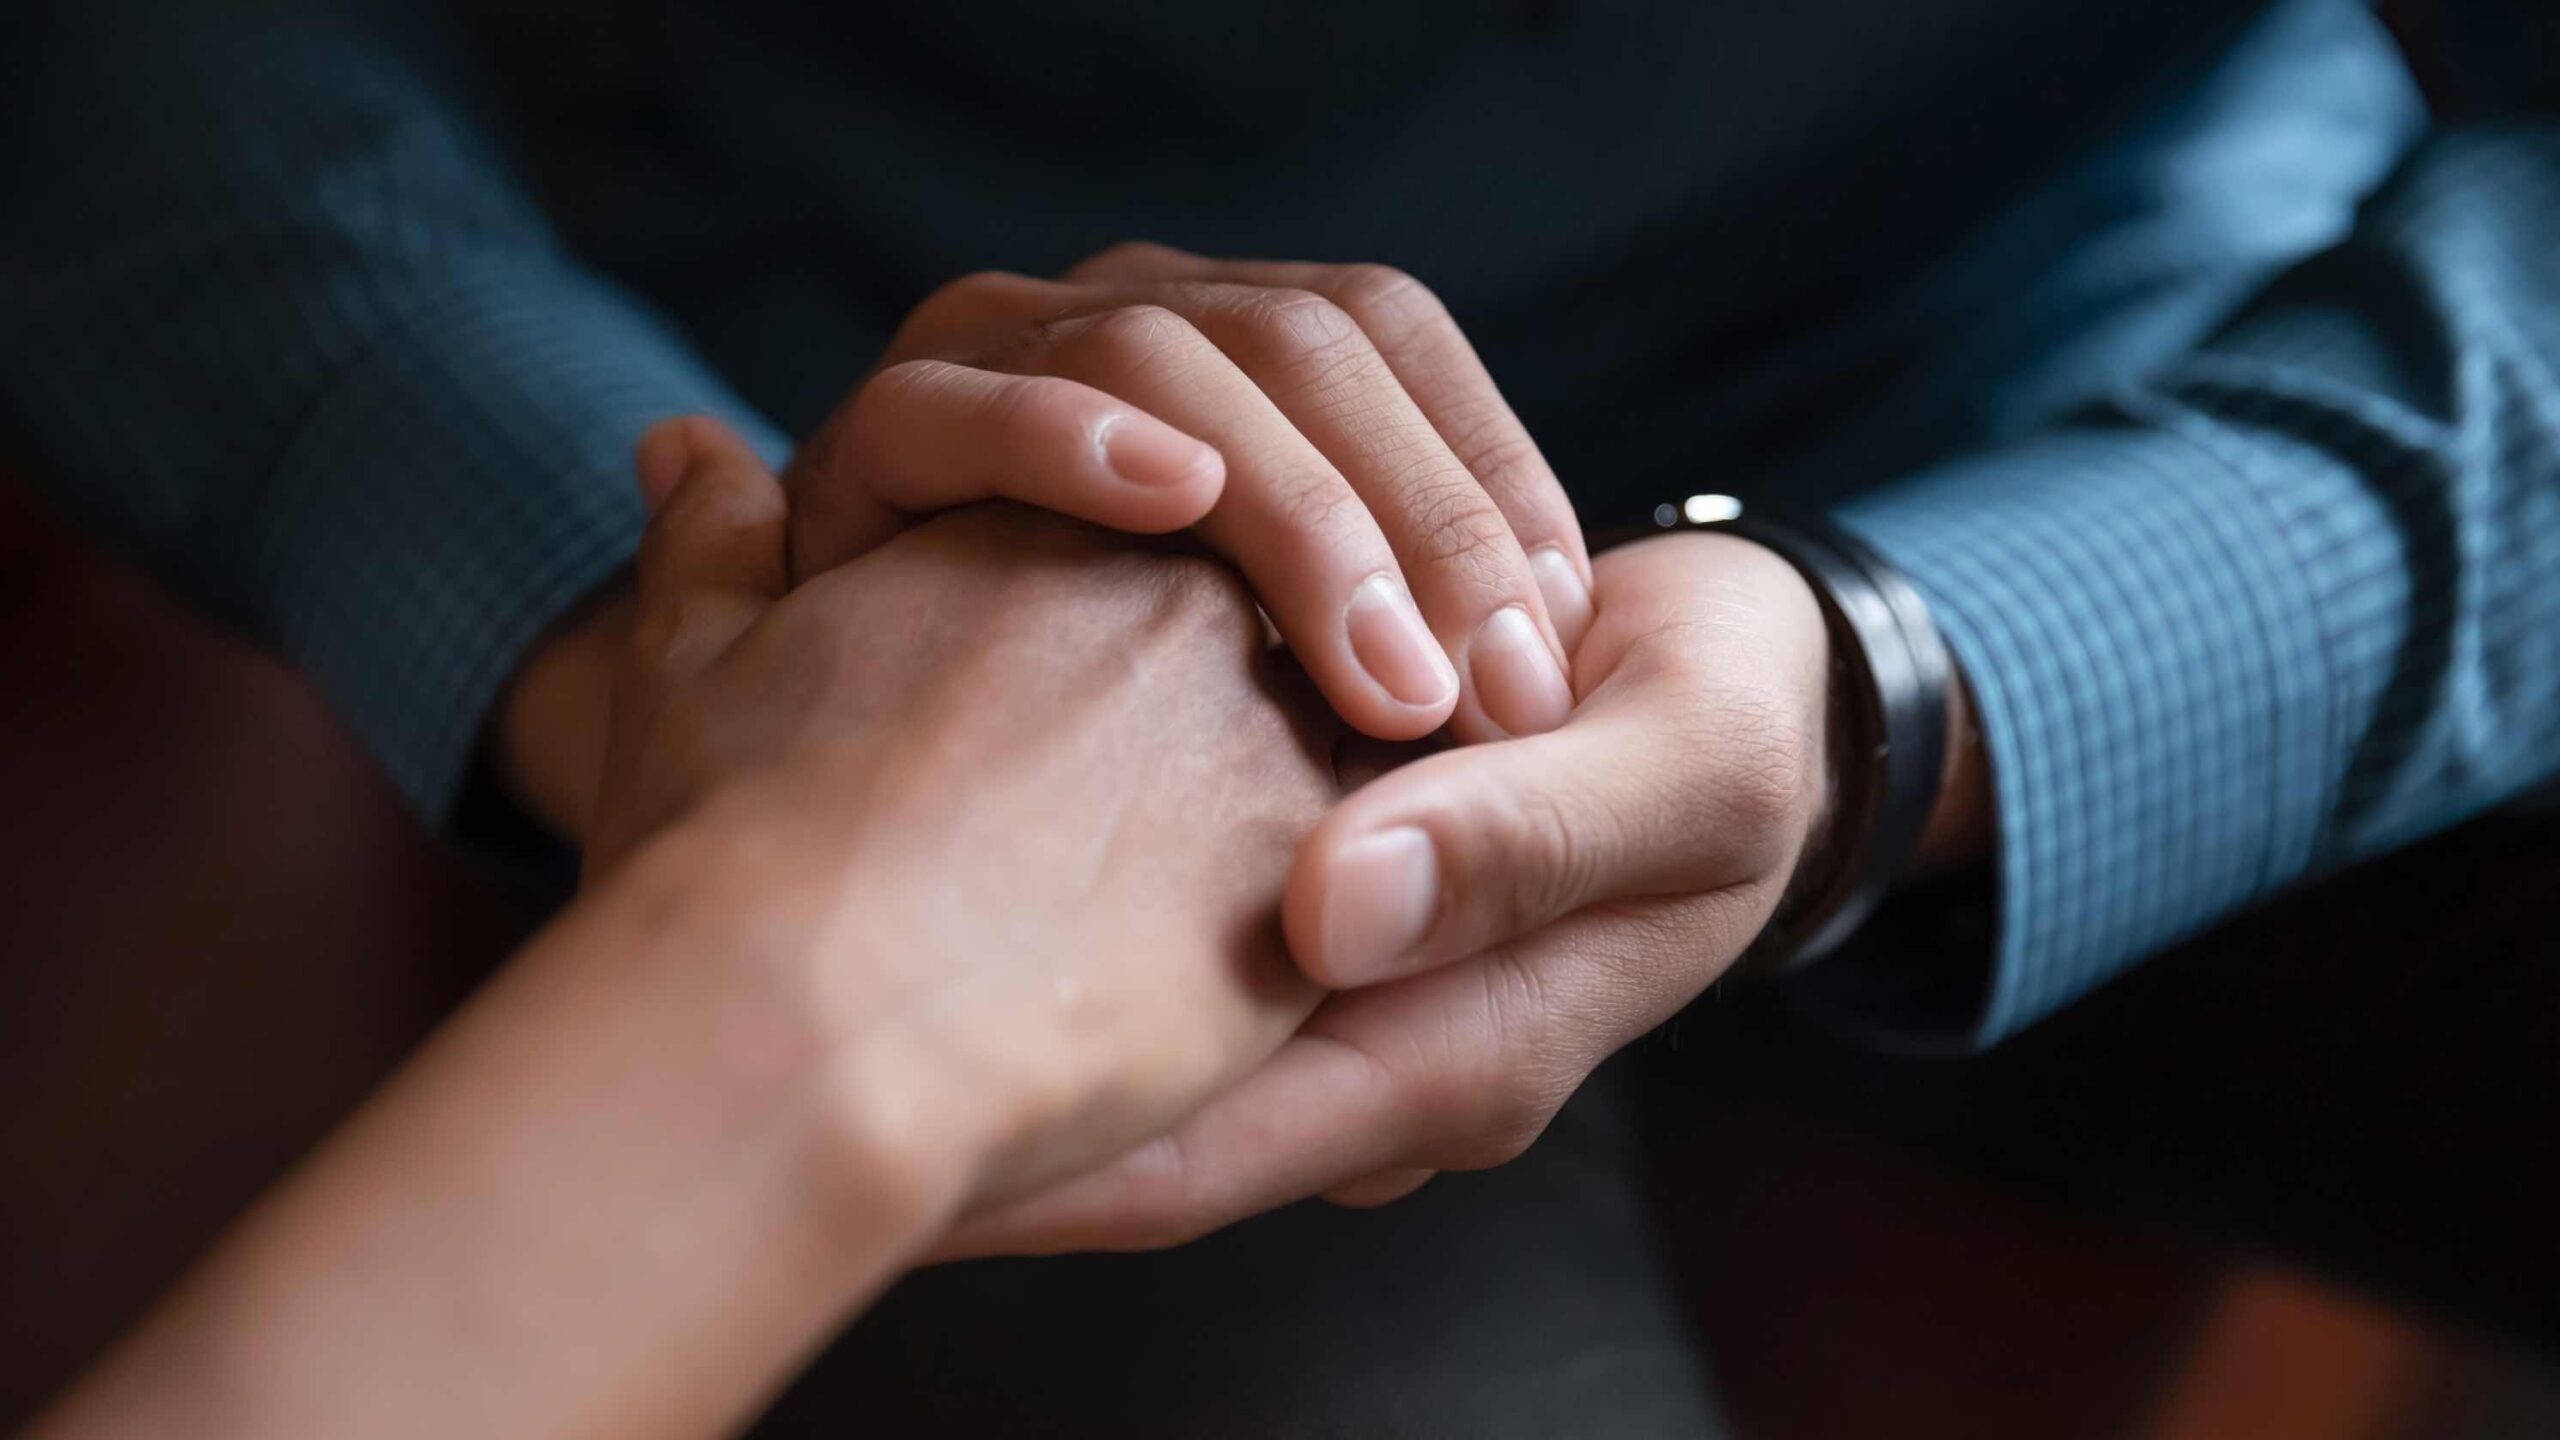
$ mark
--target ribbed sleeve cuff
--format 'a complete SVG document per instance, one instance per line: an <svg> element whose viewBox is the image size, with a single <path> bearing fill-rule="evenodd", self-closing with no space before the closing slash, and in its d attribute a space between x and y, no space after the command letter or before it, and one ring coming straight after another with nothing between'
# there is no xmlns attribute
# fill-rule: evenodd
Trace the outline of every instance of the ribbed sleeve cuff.
<svg viewBox="0 0 2560 1440"><path fill-rule="evenodd" d="M777 459L783 440L690 355L673 330L618 290L568 269L547 267L443 290L408 308L310 415L272 476L271 521L258 538L257 586L286 658L309 674L431 823L446 821L499 689L532 641L629 559L643 522L630 471L635 440L651 422L679 413L717 413Z"/></svg>
<svg viewBox="0 0 2560 1440"><path fill-rule="evenodd" d="M2061 1006L2127 966L2305 871L2314 850L2336 764L2317 578L2241 452L2201 427L2092 424L1920 477L1850 504L1838 517L1906 571L1926 598L1970 684L1997 791L1998 846L1995 942L1980 958L1973 999L1923 1015L1866 1014L1852 1020L1930 1048L1989 1044ZM1887 967L1920 959L1876 933L1844 964ZM1831 992L1892 995L1894 985L1849 986Z"/></svg>

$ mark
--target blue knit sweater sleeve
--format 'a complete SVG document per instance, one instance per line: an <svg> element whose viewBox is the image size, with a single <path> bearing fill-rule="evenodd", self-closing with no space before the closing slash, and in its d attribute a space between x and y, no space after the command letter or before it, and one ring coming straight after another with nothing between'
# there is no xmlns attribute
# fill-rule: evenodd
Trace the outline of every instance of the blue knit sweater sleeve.
<svg viewBox="0 0 2560 1440"><path fill-rule="evenodd" d="M314 678L423 812L440 818L450 806L497 690L532 639L626 561L640 526L628 456L644 426L674 412L721 413L777 452L777 438L700 364L664 320L563 253L472 114L470 74L410 6L373 14L326 4L91 4L37 7L0 63L0 396L13 441L64 507Z"/></svg>

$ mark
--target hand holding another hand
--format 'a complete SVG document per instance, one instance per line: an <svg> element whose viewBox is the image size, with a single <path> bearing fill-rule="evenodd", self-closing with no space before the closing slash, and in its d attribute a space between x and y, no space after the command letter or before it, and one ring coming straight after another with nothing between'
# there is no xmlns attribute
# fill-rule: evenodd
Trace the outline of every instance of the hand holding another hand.
<svg viewBox="0 0 2560 1440"><path fill-rule="evenodd" d="M1495 1165L1523 1149L1595 1065L1704 991L1765 927L1820 832L1828 798L1829 646L1814 594L1787 561L1731 535L1666 536L1601 558L1585 594L1570 508L1444 312L1401 276L1373 268L1215 262L1139 245L1107 252L1056 283L989 275L955 283L918 310L881 368L803 450L792 475L787 565L764 555L763 604L787 574L848 591L835 619L777 628L761 665L892 613L917 642L873 699L915 687L949 705L937 733L1002 742L986 725L1004 706L941 673L939 605L837 579L935 534L978 537L969 516L919 524L933 510L998 495L1142 532L1194 523L1210 549L1235 561L1339 712L1375 737L1412 737L1447 716L1453 737L1499 741L1422 757L1341 803L1295 854L1284 911L1291 950L1308 978L1338 988L1288 1046L1178 1127L1096 1172L978 1217L953 1240L954 1252L1165 1244L1311 1193L1367 1202L1396 1196L1440 1169ZM1381 553L1408 578L1471 687L1454 708L1389 704L1353 611ZM1512 606L1572 645L1573 688L1528 712L1464 642ZM642 455L643 483L672 484L669 447ZM1457 516L1470 544L1434 547L1431 525ZM992 582L1010 562L990 554L981 573ZM1978 776L1948 793L1979 801Z"/></svg>
<svg viewBox="0 0 2560 1440"><path fill-rule="evenodd" d="M707 421L676 421L651 434L641 469L665 478L639 568L639 593L588 865L596 884L768 897L743 940L702 936L706 956L748 956L738 982L759 991L844 1073L828 1082L855 1128L888 1127L965 1156L973 1198L1003 1193L1091 1162L1156 1133L1277 1048L1318 998L1284 957L1275 906L1292 851L1333 800L1329 716L1277 699L1252 607L1223 568L1010 507L982 507L923 525L785 595L783 490L739 440Z"/></svg>
<svg viewBox="0 0 2560 1440"><path fill-rule="evenodd" d="M791 579L822 576L939 510L1000 497L1142 535L1181 531L1237 569L1326 699L1353 727L1384 740L1416 739L1443 727L1462 742L1541 733L1561 723L1573 700L1566 664L1590 617L1589 560L1567 495L1445 307L1420 282L1384 266L1213 260L1150 244L1107 249L1053 281L993 272L965 277L933 293L908 317L877 366L800 449L789 467ZM629 604L615 597L564 627L535 651L508 689L494 732L495 751L511 791L555 829L583 839L591 821L610 676Z"/></svg>
<svg viewBox="0 0 2560 1440"><path fill-rule="evenodd" d="M784 493L741 443L716 427L679 421L649 442L659 488L626 637L583 894L518 951L35 1427L44 1436L523 1435L697 1436L735 1432L828 1334L968 1210L1073 1173L1168 1127L1283 1044L1319 998L1283 955L1276 905L1290 854L1335 796L1322 711L1276 700L1253 608L1223 570L1026 512L989 507L927 524L786 595Z"/></svg>
<svg viewBox="0 0 2560 1440"><path fill-rule="evenodd" d="M1492 1167L1521 1153L1598 1062L1668 1018L1718 978L1769 921L1825 812L1828 649L1818 603L1795 569L1767 550L1727 535L1682 535L1649 540L1598 557L1595 620L1576 657L1581 702L1563 726L1546 735L1440 752L1390 772L1343 801L1297 854L1285 908L1296 959L1314 978L1343 987L1269 1063L1162 1137L1100 1170L967 1223L946 1245L946 1254L1165 1246L1309 1194L1368 1204L1395 1198L1440 1170Z"/></svg>
<svg viewBox="0 0 2560 1440"><path fill-rule="evenodd" d="M1161 246L1128 243L1097 254L1054 281L990 272L952 281L916 307L872 372L792 462L794 575L810 577L863 552L923 512L1000 496L1143 534L1186 529L1242 573L1284 640L1346 722L1380 739L1416 739L1446 724L1461 741L1541 733L1561 723L1572 702L1565 664L1590 615L1588 562L1570 500L1456 324L1422 284L1385 266L1213 260Z"/></svg>

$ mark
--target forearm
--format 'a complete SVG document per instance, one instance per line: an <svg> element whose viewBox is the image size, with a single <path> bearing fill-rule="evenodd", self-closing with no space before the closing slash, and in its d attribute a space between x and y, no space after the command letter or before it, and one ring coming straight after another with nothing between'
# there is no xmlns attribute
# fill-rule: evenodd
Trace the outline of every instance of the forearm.
<svg viewBox="0 0 2560 1440"><path fill-rule="evenodd" d="M813 1028L792 957L742 954L782 933L784 950L818 931L760 916L764 901L723 858L681 843L649 853L538 938L333 1138L250 1214L190 1279L34 1429L35 1436L703 1436L731 1430L836 1324L931 1239L969 1182L957 1126L933 1114L920 1063L878 1036L856 1049Z"/></svg>
<svg viewBox="0 0 2560 1440"><path fill-rule="evenodd" d="M0 422L67 511L310 678L431 823L448 817L503 681L542 634L629 561L641 521L631 482L631 447L646 426L673 413L720 413L777 452L781 447L660 316L559 246L541 209L509 173L507 137L470 100L486 88L470 38L438 8L320 0L213 6L155 0L50 7L0 59L0 210L17 222L0 231Z"/></svg>
<svg viewBox="0 0 2560 1440"><path fill-rule="evenodd" d="M2282 887L2464 818L2560 769L2560 673L2547 640L2560 619L2551 366L2560 352L2560 268L2538 236L2560 207L2560 133L2547 128L2441 136L2417 150L2340 245L2290 272L2201 345L2063 425L1854 502L1843 518L1915 580L1966 671L1997 785L1997 945L1966 1003L1938 1006L1927 1039L1980 1043L2016 1029L2144 956Z"/></svg>

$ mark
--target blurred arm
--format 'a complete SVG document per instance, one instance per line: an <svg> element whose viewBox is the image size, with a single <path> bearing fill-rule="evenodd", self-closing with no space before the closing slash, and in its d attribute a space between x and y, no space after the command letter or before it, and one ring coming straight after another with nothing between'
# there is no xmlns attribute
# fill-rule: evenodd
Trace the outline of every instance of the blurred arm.
<svg viewBox="0 0 2560 1440"><path fill-rule="evenodd" d="M262 1200L193 1273L28 1432L33 1437L520 1436L692 1440L735 1431L841 1322L938 1233L973 1181L979 1130L953 1108L990 1103L930 1049L883 1023L854 1036L824 1033L791 977L813 935L831 937L827 963L860 968L875 962L817 923L844 901L830 885L776 884L757 831L724 834L698 827L652 849L535 939L330 1140Z"/></svg>
<svg viewBox="0 0 2560 1440"><path fill-rule="evenodd" d="M681 411L727 415L770 451L782 448L657 316L562 253L469 111L470 69L423 17L436 7L263 3L120 3L30 7L0 63L0 386L0 406L65 507L313 677L421 809L444 815L497 693L529 645L628 560L641 523L629 476L631 447L648 422Z"/></svg>
<svg viewBox="0 0 2560 1440"><path fill-rule="evenodd" d="M2559 771L2560 767L2560 322L2560 126L2444 132L2416 149L2340 243L2279 279L2191 353L2023 445L1949 465L1848 506L1841 517L1907 570L1926 594L1968 678L1995 793L1999 899L1994 953L1956 986L1912 1006L1858 1000L1867 1019L1925 1042L1985 1043L2036 1019L2143 957L2276 890L2455 823ZM1891 994L1858 972L1908 962L1885 937L1823 984L1836 996Z"/></svg>

